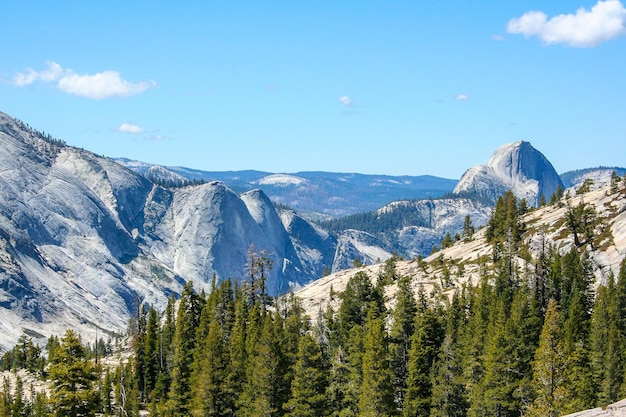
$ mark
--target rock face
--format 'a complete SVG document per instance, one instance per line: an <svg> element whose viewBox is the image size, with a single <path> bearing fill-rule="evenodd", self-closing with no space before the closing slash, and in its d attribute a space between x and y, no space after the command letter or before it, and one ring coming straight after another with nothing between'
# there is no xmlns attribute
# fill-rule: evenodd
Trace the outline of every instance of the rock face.
<svg viewBox="0 0 626 417"><path fill-rule="evenodd" d="M626 417L626 399L610 405L605 408L597 408L570 414L563 417Z"/></svg>
<svg viewBox="0 0 626 417"><path fill-rule="evenodd" d="M267 252L273 266L267 279L266 288L271 295L283 293L291 286L300 286L320 276L325 268L333 269L338 240L292 212L286 211L279 213L265 194L257 190L239 195L219 181L177 188L164 188L111 160L65 145L0 112L0 286L0 348L10 347L23 332L38 338L62 333L66 327L74 327L88 338L95 333L122 333L140 303L147 302L162 310L169 294L180 292L184 283L191 280L198 289L209 289L213 277L240 279L246 276L245 267L250 247ZM164 178L176 182L177 178Z"/></svg>
<svg viewBox="0 0 626 417"><path fill-rule="evenodd" d="M458 180L440 178L428 175L412 176L369 175L350 173L312 172L301 172L293 174L282 174L254 171L241 171L213 172L181 167L167 167L155 166L148 163L120 158L116 158L117 162L148 178L160 181L180 181L181 178L193 181L204 180L217 180L223 182L239 193L260 188L274 201L292 207L311 218L319 219L340 217L352 214L375 210L391 201L408 198L412 199L435 198L451 192Z"/></svg>
<svg viewBox="0 0 626 417"><path fill-rule="evenodd" d="M478 196L493 202L507 190L511 190L519 198L525 198L529 204L537 206L543 195L548 201L559 186L564 188L560 178L554 168L544 155L531 146L530 142L520 141L502 146L494 152L486 165L478 165L468 170L462 177L453 192L457 194Z"/></svg>

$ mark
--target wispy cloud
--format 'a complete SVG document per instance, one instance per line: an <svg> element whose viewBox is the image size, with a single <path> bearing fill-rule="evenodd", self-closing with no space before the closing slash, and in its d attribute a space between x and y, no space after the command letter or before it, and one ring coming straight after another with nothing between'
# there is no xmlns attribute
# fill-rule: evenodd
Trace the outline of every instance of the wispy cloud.
<svg viewBox="0 0 626 417"><path fill-rule="evenodd" d="M468 101L470 97L466 94L457 94L454 98L454 100L459 101Z"/></svg>
<svg viewBox="0 0 626 417"><path fill-rule="evenodd" d="M143 133L145 129L142 127L133 124L127 123L122 123L119 127L115 129L117 132L135 134Z"/></svg>
<svg viewBox="0 0 626 417"><path fill-rule="evenodd" d="M37 81L48 82L53 82L62 77L64 70L60 65L54 62L46 62L47 68L41 71L36 71L30 68L29 68L23 73L18 73L15 75L13 80L15 85L20 86L25 86L33 83Z"/></svg>
<svg viewBox="0 0 626 417"><path fill-rule="evenodd" d="M490 38L491 40L498 41L500 42L505 40L505 37L503 35L497 34L493 34L495 35L491 35Z"/></svg>
<svg viewBox="0 0 626 417"><path fill-rule="evenodd" d="M521 34L527 37L538 36L545 44L557 44L561 43L576 47L593 47L603 42L611 40L626 34L626 9L619 0L600 1L589 10L582 8L578 9L575 14L562 14L549 19L545 13L540 11L531 11L509 21L507 27L507 32L515 34Z"/></svg>
<svg viewBox="0 0 626 417"><path fill-rule="evenodd" d="M348 96L347 95L343 95L338 97L338 101L344 106L349 107L353 107L355 104L353 100Z"/></svg>
<svg viewBox="0 0 626 417"><path fill-rule="evenodd" d="M102 99L114 97L123 98L143 93L147 90L156 86L156 82L152 81L145 81L134 83L128 81L121 78L120 73L116 71L105 71L93 74L78 74L70 69L65 69L56 62L47 62L47 68L38 72L30 68L23 72L17 73L12 80L15 86L26 86L36 82L55 82L57 86L62 92L92 99Z"/></svg>
<svg viewBox="0 0 626 417"><path fill-rule="evenodd" d="M144 139L148 141L159 141L166 140L167 138L167 137L157 134L152 134L151 135L147 135Z"/></svg>

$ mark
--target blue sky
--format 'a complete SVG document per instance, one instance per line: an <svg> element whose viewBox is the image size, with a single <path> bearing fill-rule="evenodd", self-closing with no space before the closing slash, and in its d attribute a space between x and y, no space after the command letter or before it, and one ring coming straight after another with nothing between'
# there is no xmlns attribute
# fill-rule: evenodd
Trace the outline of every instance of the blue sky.
<svg viewBox="0 0 626 417"><path fill-rule="evenodd" d="M601 165L626 166L626 9L621 1L452 1L442 2L390 1L163 1L5 1L0 18L0 110L71 144L108 156L121 156L164 165L179 165L211 171L253 169L273 172L326 171L400 175L428 174L458 179L467 168L487 161L492 152L502 144L525 139L547 156L558 172Z"/></svg>

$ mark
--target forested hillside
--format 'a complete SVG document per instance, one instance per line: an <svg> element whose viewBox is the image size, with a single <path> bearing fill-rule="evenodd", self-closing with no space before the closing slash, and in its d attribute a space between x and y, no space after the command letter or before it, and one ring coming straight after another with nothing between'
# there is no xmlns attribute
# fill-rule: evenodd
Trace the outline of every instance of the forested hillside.
<svg viewBox="0 0 626 417"><path fill-rule="evenodd" d="M27 337L1 360L4 369L27 368L49 380L50 388L43 393L30 392L19 379L13 386L6 380L0 397L0 415L138 415L144 409L152 416L214 415L267 416L556 416L615 402L626 394L626 261L621 260L617 275L608 269L603 280L596 279L597 253L623 237L612 236L626 196L625 180L617 176L611 185L591 193L589 184L535 212L508 192L500 198L486 228L466 235L456 245L481 240L488 253L467 254L478 267L477 279L463 280L463 270L474 266L438 255L413 261L420 270L433 273L431 286L413 285L415 277L401 274L397 256L383 263L375 280L359 268L337 293L331 289L326 307L307 315L300 299L292 294L273 300L265 292L265 264L261 257L250 260L247 280L238 285L228 280L214 285L209 295L195 293L191 282L186 285L179 300L171 298L164 313L144 304L129 327L130 360L118 364L92 359L111 351L103 342L86 351L73 331L49 341L47 367L41 350L33 348ZM534 213L566 213L562 221L545 219L545 236L556 233L573 244L545 244L542 251L534 252L527 237L542 226ZM601 211L583 197L600 196L616 203Z"/></svg>

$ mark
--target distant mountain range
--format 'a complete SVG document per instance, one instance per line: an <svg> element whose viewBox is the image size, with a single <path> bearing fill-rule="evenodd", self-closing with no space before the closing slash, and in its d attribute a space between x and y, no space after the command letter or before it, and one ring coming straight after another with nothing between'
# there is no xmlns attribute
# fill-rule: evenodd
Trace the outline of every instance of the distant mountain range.
<svg viewBox="0 0 626 417"><path fill-rule="evenodd" d="M10 346L23 332L37 338L60 333L67 327L77 328L88 340L95 332L122 333L140 303L147 302L162 310L170 293L178 294L185 282L192 280L197 289L210 290L213 279L245 279L249 251L265 251L273 266L267 277L267 290L272 296L317 280L322 275L350 268L354 263L371 264L387 259L395 252L408 259L427 254L448 235L459 234L468 215L476 228L487 222L493 206L484 198L475 198L489 181L500 184L538 184L514 189L536 200L538 192L552 188L545 178L554 178L551 168L527 142L507 145L495 152L501 156L488 164L478 188L468 178L460 196L450 193L458 182L429 176L401 177L327 173L270 174L253 171L214 173L105 158L67 145L1 112L0 115L0 348ZM310 220L314 217L328 219L345 215L362 216L344 227L324 227ZM586 172L604 182L612 171L605 169ZM499 162L516 161L510 170Z"/></svg>
<svg viewBox="0 0 626 417"><path fill-rule="evenodd" d="M527 198L532 206L538 204L543 194L548 201L559 185L566 189L579 184L586 178L594 178L599 181L606 181L614 170L622 177L626 172L626 168L616 167L589 168L557 174L549 161L528 142L522 141L505 145L497 150L485 165L478 165L467 170L460 180L448 179L429 175L413 176L394 176L323 172L271 173L251 170L243 171L206 171L183 167L162 166L118 157L115 161L154 181L177 183L220 180L238 194L255 189L262 189L274 203L291 207L308 219L325 220L376 210L394 201L403 200L437 199L444 196L461 195L485 200L491 203L507 189L515 190L518 196Z"/></svg>
<svg viewBox="0 0 626 417"><path fill-rule="evenodd" d="M117 162L138 173L153 180L170 181L180 181L184 179L191 181L211 181L216 180L224 183L235 192L241 193L255 189L262 189L274 202L292 207L308 217L317 218L339 217L377 209L390 202L402 199L420 199L437 198L453 190L458 181L428 175L412 176L367 175L352 173L312 172L302 172L287 174L256 171L229 171L225 172L205 171L181 167L164 167L117 157Z"/></svg>

